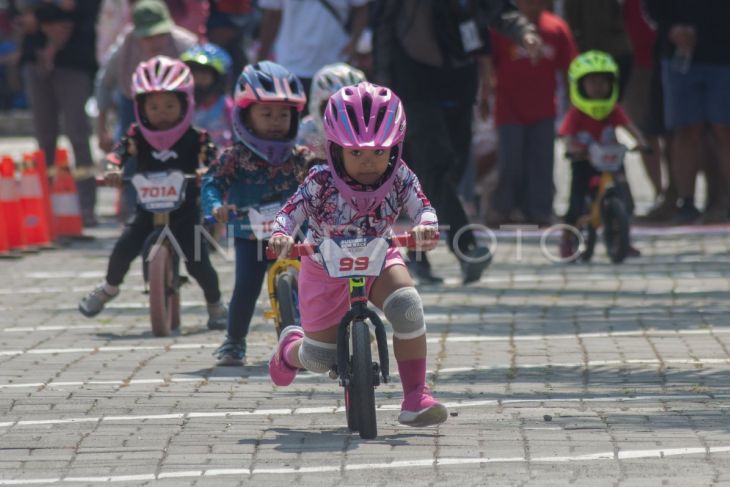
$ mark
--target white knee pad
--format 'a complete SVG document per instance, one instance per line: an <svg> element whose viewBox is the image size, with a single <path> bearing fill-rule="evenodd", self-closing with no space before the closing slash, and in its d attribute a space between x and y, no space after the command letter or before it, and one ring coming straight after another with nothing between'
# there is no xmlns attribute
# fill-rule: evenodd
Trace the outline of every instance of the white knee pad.
<svg viewBox="0 0 730 487"><path fill-rule="evenodd" d="M405 287L395 291L386 298L383 305L383 310L386 317L393 327L394 336L400 339L412 339L420 336L426 334L426 328L422 302L420 296L414 287Z"/></svg>
<svg viewBox="0 0 730 487"><path fill-rule="evenodd" d="M318 373L324 373L329 371L332 366L336 364L337 360L336 348L336 344L327 343L314 340L305 336L298 352L298 357L303 367L310 371Z"/></svg>

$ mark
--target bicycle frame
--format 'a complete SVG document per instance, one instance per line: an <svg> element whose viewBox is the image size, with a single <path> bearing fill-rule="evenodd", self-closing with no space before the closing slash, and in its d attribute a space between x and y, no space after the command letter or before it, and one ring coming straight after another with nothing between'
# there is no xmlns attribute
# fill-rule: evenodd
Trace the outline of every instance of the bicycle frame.
<svg viewBox="0 0 730 487"><path fill-rule="evenodd" d="M350 309L341 319L337 333L337 368L336 372L340 380L340 385L344 387L348 386L350 381L348 364L350 355L349 343L350 325L355 322L368 320L374 325L379 359L379 370L380 374L375 376L377 380L376 385L380 383L378 377L382 377L382 382L387 384L390 380L389 373L389 361L387 339L385 328L377 313L367 307L366 282L365 277L349 278L350 304Z"/></svg>
<svg viewBox="0 0 730 487"><path fill-rule="evenodd" d="M281 329L281 315L279 309L279 304L276 292L276 280L280 274L290 269L295 269L298 273L300 269L300 261L296 259L290 259L278 259L270 265L267 271L267 288L271 309L263 311L265 318L274 320L277 331Z"/></svg>
<svg viewBox="0 0 730 487"><path fill-rule="evenodd" d="M592 227L596 229L600 228L602 224L601 211L601 204L605 196L615 185L615 179L613 173L607 172L601 172L599 178L599 183L597 188L595 197L592 198L590 213L579 219L579 223L590 223Z"/></svg>

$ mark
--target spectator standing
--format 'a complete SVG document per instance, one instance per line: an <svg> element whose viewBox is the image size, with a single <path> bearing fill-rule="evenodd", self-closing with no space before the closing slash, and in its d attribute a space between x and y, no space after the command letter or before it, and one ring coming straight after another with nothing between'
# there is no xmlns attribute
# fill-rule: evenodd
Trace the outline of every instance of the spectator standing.
<svg viewBox="0 0 730 487"><path fill-rule="evenodd" d="M131 22L131 11L134 4L137 0L102 0L97 23L97 37L96 50L97 60L101 64L107 52L115 42L120 34L124 33L125 29ZM204 39L206 32L206 22L208 18L209 8L208 0L164 0L175 24L188 30L197 35L200 40Z"/></svg>
<svg viewBox="0 0 730 487"><path fill-rule="evenodd" d="M248 38L252 37L260 19L260 14L254 7L251 0L210 0L210 15L207 22L207 36L209 41L224 48L232 59L232 72L236 76L241 73L244 66L248 63L246 53L244 49L244 44Z"/></svg>
<svg viewBox="0 0 730 487"><path fill-rule="evenodd" d="M358 40L368 22L368 12L367 5L370 0L259 0L259 6L264 10L261 27L259 59L267 59L271 57L273 46L277 63L286 67L300 79L304 86L305 92L309 93L313 76L321 67L340 61L347 61L355 54Z"/></svg>
<svg viewBox="0 0 730 487"><path fill-rule="evenodd" d="M450 0L381 0L377 9L374 50L376 80L382 84L392 87L402 100L407 114L409 126L405 149L424 190L449 230L448 246L460 261L463 283L477 281L489 262L489 250L477 244L458 194L457 187L466 167L471 143L472 109L477 96L481 67L486 65L485 42L480 33L490 24L527 48L533 58L538 54L540 43L532 25L507 2L496 0L485 2ZM425 256L410 254L412 272L422 283L437 282L441 279L433 275Z"/></svg>
<svg viewBox="0 0 730 487"><path fill-rule="evenodd" d="M565 18L572 32L580 52L585 52L591 50L597 50L608 53L612 56L619 68L619 89L622 96L631 73L633 63L631 42L624 23L623 5L626 0L564 0L563 7Z"/></svg>
<svg viewBox="0 0 730 487"><path fill-rule="evenodd" d="M659 76L659 72L655 67L654 55L656 42L656 29L648 23L643 13L641 0L625 0L623 10L626 30L630 38L633 49L633 63L630 77L627 84L623 104L628 115L644 135L652 149L652 154L642 154L645 169L658 200L662 194L661 148L659 138L665 131L661 121L662 113L656 113L656 104L652 102L652 97L661 96L661 87L657 85L654 78ZM659 93L653 93L658 88Z"/></svg>
<svg viewBox="0 0 730 487"><path fill-rule="evenodd" d="M18 42L17 44L11 23L11 13L9 7L0 7L0 110L8 110L15 107L19 86L17 79L17 73L15 67L20 56Z"/></svg>
<svg viewBox="0 0 730 487"><path fill-rule="evenodd" d="M687 0L645 0L645 5L652 18L656 21L662 58L661 63L666 127L674 131L671 148L675 183L680 200L678 212L675 221L679 223L694 223L699 216L694 200L695 179L698 168L697 163L702 156L706 126L709 125L716 142L720 170L726 183L730 183L730 49L730 31L724 23L717 20L730 18L730 3L725 0L705 0L701 3Z"/></svg>
<svg viewBox="0 0 730 487"><path fill-rule="evenodd" d="M54 164L56 145L62 126L71 143L77 168L91 168L93 163L89 141L91 130L84 108L92 90L92 80L97 67L94 54L95 33L94 25L99 5L98 1L90 0L78 2L71 0L64 2L24 2L26 29L21 56L21 67L23 80L30 102L36 138L49 166ZM87 226L94 226L96 222L94 211L96 196L96 188L93 176L88 176L77 181L83 224Z"/></svg>
<svg viewBox="0 0 730 487"><path fill-rule="evenodd" d="M496 73L496 121L498 133L498 157L499 171L497 188L494 197L494 208L499 214L497 219L508 222L510 213L519 210L528 221L540 225L550 225L552 217L554 149L556 106L557 73L566 81L570 63L577 53L570 29L562 19L544 9L544 0L516 0L520 11L537 27L537 31L543 41L543 46L537 62L532 61L525 50L497 32L492 33L492 58Z"/></svg>

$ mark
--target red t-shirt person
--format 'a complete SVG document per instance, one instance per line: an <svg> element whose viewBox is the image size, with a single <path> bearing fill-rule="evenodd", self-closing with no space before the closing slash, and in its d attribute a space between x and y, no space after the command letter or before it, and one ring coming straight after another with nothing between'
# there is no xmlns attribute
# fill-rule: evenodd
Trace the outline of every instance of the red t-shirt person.
<svg viewBox="0 0 730 487"><path fill-rule="evenodd" d="M555 96L557 86L556 73L567 71L571 61L578 53L569 27L565 21L550 12L545 11L541 13L537 26L537 31L543 42L542 52L539 60L535 63L530 60L525 49L497 32L491 31L492 60L496 71L496 98L495 117L497 125L515 124L524 125L533 124L545 119L557 116Z"/></svg>
<svg viewBox="0 0 730 487"><path fill-rule="evenodd" d="M574 107L570 108L563 121L559 131L559 136L569 136L573 137L575 143L585 148L592 143L609 144L617 142L615 129L618 127L626 127L630 124L630 120L621 106L617 104L611 113L604 120L597 120L590 117Z"/></svg>

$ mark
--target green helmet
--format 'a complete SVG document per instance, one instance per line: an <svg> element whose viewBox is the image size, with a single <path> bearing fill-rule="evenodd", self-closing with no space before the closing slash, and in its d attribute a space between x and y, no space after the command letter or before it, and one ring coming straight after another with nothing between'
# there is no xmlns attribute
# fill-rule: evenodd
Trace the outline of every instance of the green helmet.
<svg viewBox="0 0 730 487"><path fill-rule="evenodd" d="M603 120L612 112L618 100L619 92L618 78L619 74L619 69L613 58L608 54L594 49L581 54L574 59L569 68L570 98L573 105L579 110L590 117L597 120ZM581 79L590 74L607 74L612 75L613 81L611 93L609 97L601 99L588 99L581 85Z"/></svg>

